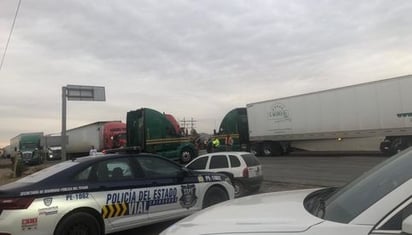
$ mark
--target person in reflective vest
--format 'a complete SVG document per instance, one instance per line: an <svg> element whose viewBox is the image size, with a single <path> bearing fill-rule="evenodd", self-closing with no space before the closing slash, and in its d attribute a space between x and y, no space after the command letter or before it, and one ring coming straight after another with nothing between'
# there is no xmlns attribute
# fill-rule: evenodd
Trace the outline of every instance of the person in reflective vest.
<svg viewBox="0 0 412 235"><path fill-rule="evenodd" d="M213 150L214 151L220 146L220 142L218 138L216 137L215 136L212 142Z"/></svg>

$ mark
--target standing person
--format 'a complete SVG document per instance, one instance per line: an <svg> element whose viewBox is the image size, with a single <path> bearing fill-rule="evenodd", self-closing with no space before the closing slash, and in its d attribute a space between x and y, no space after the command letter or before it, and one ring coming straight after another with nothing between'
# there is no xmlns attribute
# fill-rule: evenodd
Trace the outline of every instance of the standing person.
<svg viewBox="0 0 412 235"><path fill-rule="evenodd" d="M228 134L225 139L226 151L230 151L232 150L233 142L233 137L232 139L231 135Z"/></svg>
<svg viewBox="0 0 412 235"><path fill-rule="evenodd" d="M216 137L215 136L212 142L213 150L213 152L216 152L216 149L220 146L220 142L218 138Z"/></svg>
<svg viewBox="0 0 412 235"><path fill-rule="evenodd" d="M96 156L97 152L97 151L94 146L91 146L91 148L89 152L89 155L92 156Z"/></svg>

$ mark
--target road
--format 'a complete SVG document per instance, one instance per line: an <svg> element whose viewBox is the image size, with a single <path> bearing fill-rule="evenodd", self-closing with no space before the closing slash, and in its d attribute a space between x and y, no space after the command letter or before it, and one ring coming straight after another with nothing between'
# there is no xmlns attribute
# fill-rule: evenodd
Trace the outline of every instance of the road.
<svg viewBox="0 0 412 235"><path fill-rule="evenodd" d="M297 189L318 187L321 186L342 186L371 168L386 159L386 157L369 155L365 156L354 155L346 156L327 155L322 156L316 155L307 156L297 155L282 157L261 157L259 159L263 167L265 181L259 193L272 192ZM139 228L117 233L114 235L130 235L135 234L156 235L176 221L173 221Z"/></svg>

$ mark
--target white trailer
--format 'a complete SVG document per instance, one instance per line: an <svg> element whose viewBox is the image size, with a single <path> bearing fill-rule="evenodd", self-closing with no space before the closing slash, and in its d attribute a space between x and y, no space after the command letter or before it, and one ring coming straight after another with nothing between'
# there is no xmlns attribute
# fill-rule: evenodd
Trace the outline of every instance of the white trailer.
<svg viewBox="0 0 412 235"><path fill-rule="evenodd" d="M99 121L74 128L66 131L66 135L68 136L68 142L66 146L66 152L69 158L84 156L88 155L90 150L92 146L99 152L105 149L112 148L113 138L120 133L125 133L125 124L120 121Z"/></svg>
<svg viewBox="0 0 412 235"><path fill-rule="evenodd" d="M248 118L249 136L253 151L259 151L264 155L274 155L288 152L292 149L342 151L382 151L386 153L394 153L412 145L412 75L404 76L356 85L283 98L248 104L246 108Z"/></svg>

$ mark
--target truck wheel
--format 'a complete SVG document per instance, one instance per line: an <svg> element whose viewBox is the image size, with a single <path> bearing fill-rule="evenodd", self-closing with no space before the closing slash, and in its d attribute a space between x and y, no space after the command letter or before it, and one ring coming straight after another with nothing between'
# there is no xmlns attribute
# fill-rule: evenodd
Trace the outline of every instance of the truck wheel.
<svg viewBox="0 0 412 235"><path fill-rule="evenodd" d="M266 143L263 145L263 149L262 151L264 156L280 156L282 152L281 149L280 145L276 143Z"/></svg>
<svg viewBox="0 0 412 235"><path fill-rule="evenodd" d="M250 152L256 156L260 156L262 155L260 151L260 146L256 144L252 145L250 148Z"/></svg>
<svg viewBox="0 0 412 235"><path fill-rule="evenodd" d="M194 151L189 148L184 148L181 153L181 155L180 160L182 164L184 164L188 163L192 160L194 156Z"/></svg>
<svg viewBox="0 0 412 235"><path fill-rule="evenodd" d="M206 208L216 204L224 201L229 200L229 198L226 192L226 191L219 187L211 187L206 193L204 197L203 204L202 208Z"/></svg>
<svg viewBox="0 0 412 235"><path fill-rule="evenodd" d="M263 155L264 156L266 157L274 155L273 154L273 152L271 144L264 144L263 147L262 151Z"/></svg>
<svg viewBox="0 0 412 235"><path fill-rule="evenodd" d="M103 234L99 223L96 218L92 215L88 213L84 212L77 212L72 214L60 221L53 235L81 235L94 234L99 235Z"/></svg>

